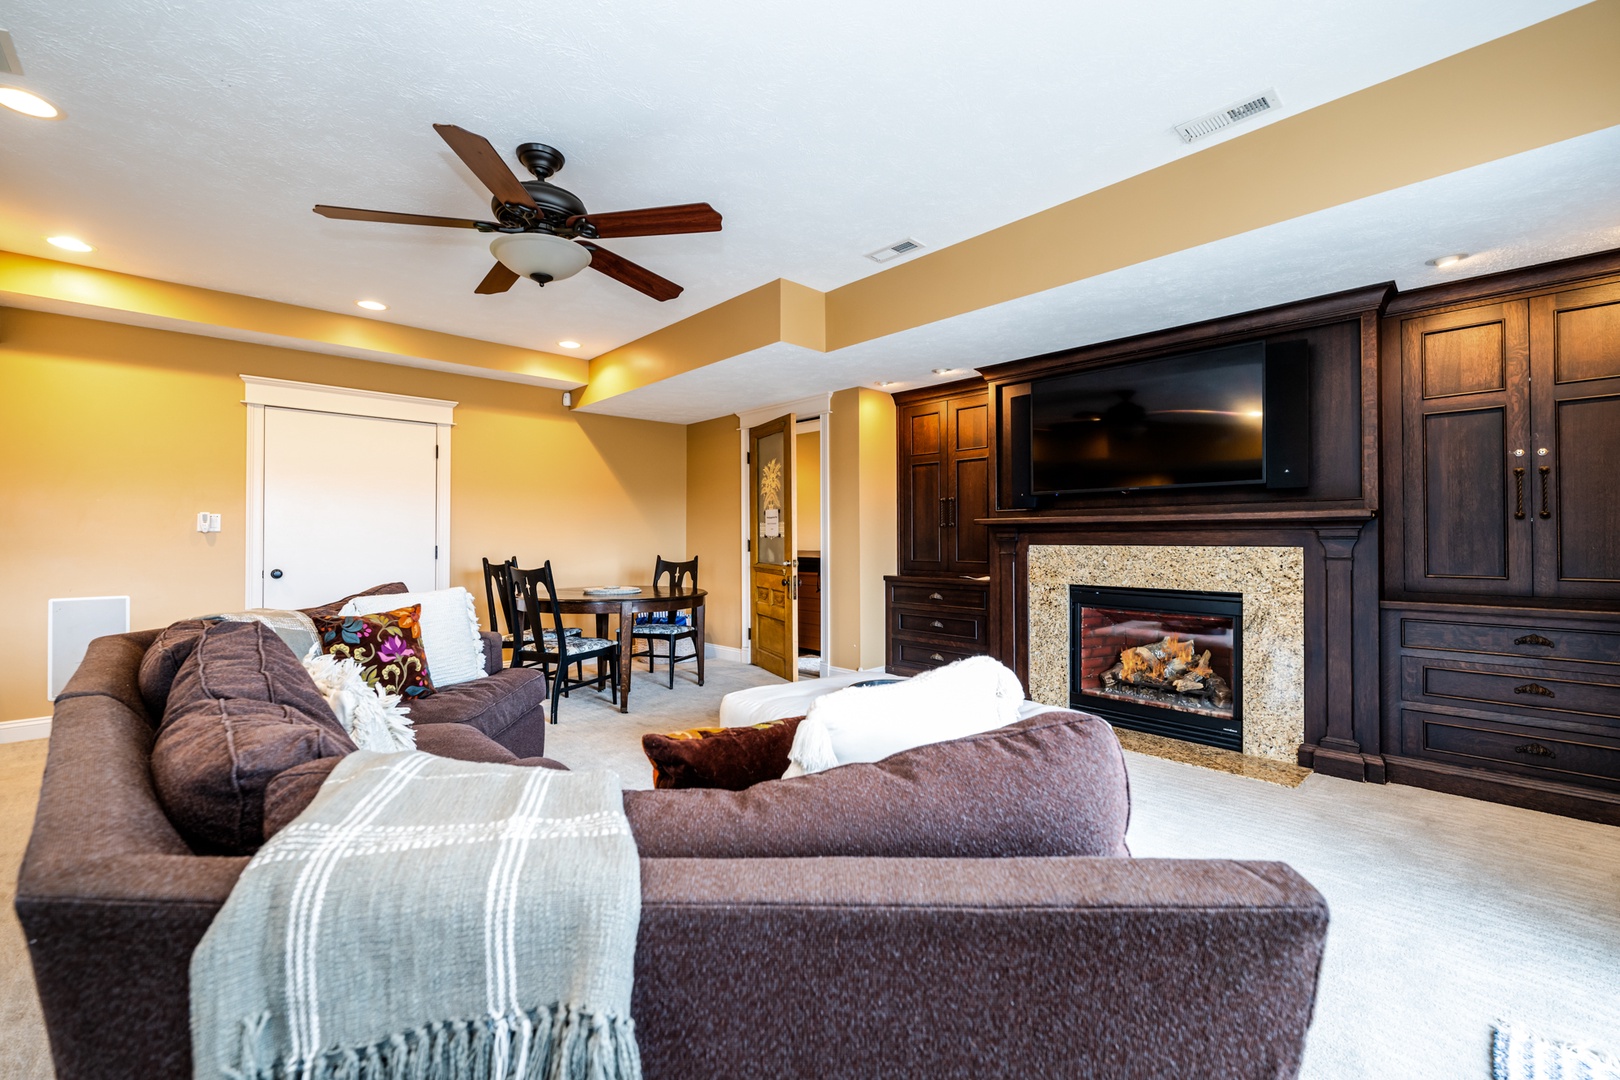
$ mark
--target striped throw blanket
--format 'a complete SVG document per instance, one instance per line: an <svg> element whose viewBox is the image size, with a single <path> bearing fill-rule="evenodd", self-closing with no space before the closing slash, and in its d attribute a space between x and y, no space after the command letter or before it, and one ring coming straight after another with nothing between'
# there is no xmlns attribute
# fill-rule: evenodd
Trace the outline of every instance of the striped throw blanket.
<svg viewBox="0 0 1620 1080"><path fill-rule="evenodd" d="M387 754L359 751L340 763L309 808L256 854L192 958L191 997L195 1077L240 1080L519 1080L639 1080L641 1069L629 1008L640 899L639 866L616 775L454 761L417 752Z"/></svg>

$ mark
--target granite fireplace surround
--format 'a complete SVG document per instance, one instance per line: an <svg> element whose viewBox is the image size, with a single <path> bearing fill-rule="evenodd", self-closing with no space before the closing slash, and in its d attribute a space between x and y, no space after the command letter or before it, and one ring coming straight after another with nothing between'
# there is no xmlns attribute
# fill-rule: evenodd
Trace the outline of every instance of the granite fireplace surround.
<svg viewBox="0 0 1620 1080"><path fill-rule="evenodd" d="M1298 547L1246 546L1047 545L1031 543L1027 549L1028 685L1031 698L1042 703L1068 707L1070 686L1070 586L1211 591L1241 594L1244 645L1242 667L1243 754L1273 761L1295 763L1305 736L1305 589L1304 550Z"/></svg>

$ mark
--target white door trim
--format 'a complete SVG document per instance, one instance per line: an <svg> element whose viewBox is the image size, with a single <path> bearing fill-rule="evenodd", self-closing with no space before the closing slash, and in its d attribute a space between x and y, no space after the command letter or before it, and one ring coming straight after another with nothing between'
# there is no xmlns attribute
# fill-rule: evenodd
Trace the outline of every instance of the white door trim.
<svg viewBox="0 0 1620 1080"><path fill-rule="evenodd" d="M247 471L245 521L246 556L245 607L252 608L263 605L264 545L264 408L271 407L432 424L436 425L436 529L435 589L449 588L451 487L451 430L454 426L453 411L459 402L247 375L240 375L245 385L243 403L247 408Z"/></svg>

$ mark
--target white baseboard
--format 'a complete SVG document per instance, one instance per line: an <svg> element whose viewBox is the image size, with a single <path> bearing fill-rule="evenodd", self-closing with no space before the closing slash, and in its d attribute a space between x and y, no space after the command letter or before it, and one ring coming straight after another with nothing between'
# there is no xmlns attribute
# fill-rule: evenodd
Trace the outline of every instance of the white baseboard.
<svg viewBox="0 0 1620 1080"><path fill-rule="evenodd" d="M705 643L705 652L707 657L724 659L747 663L749 655L748 650L732 647L719 645L712 643Z"/></svg>
<svg viewBox="0 0 1620 1080"><path fill-rule="evenodd" d="M52 721L50 716L0 722L0 744L49 738Z"/></svg>

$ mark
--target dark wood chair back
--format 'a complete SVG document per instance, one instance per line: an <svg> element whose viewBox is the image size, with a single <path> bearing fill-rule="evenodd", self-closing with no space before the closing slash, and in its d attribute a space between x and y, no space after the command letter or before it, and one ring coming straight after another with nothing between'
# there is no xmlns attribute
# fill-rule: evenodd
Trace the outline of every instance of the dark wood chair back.
<svg viewBox="0 0 1620 1080"><path fill-rule="evenodd" d="M675 590L696 588L698 575L698 557L679 562L666 560L659 555L656 559L653 583L656 587L663 583L663 578L668 577L668 587Z"/></svg>
<svg viewBox="0 0 1620 1080"><path fill-rule="evenodd" d="M522 636L514 600L514 594L509 570L516 567L518 559L514 556L501 563L493 563L486 558L482 559L487 606L491 630L503 635L503 645L514 648Z"/></svg>
<svg viewBox="0 0 1620 1080"><path fill-rule="evenodd" d="M560 608L557 602L553 573L548 559L540 568L524 570L517 567L515 558L505 566L509 593L519 624L515 634L521 638L525 629L532 647L524 650L524 660L532 659L542 662L544 636L548 618L557 639L561 640L565 635ZM519 665L518 649L514 649L514 667Z"/></svg>

